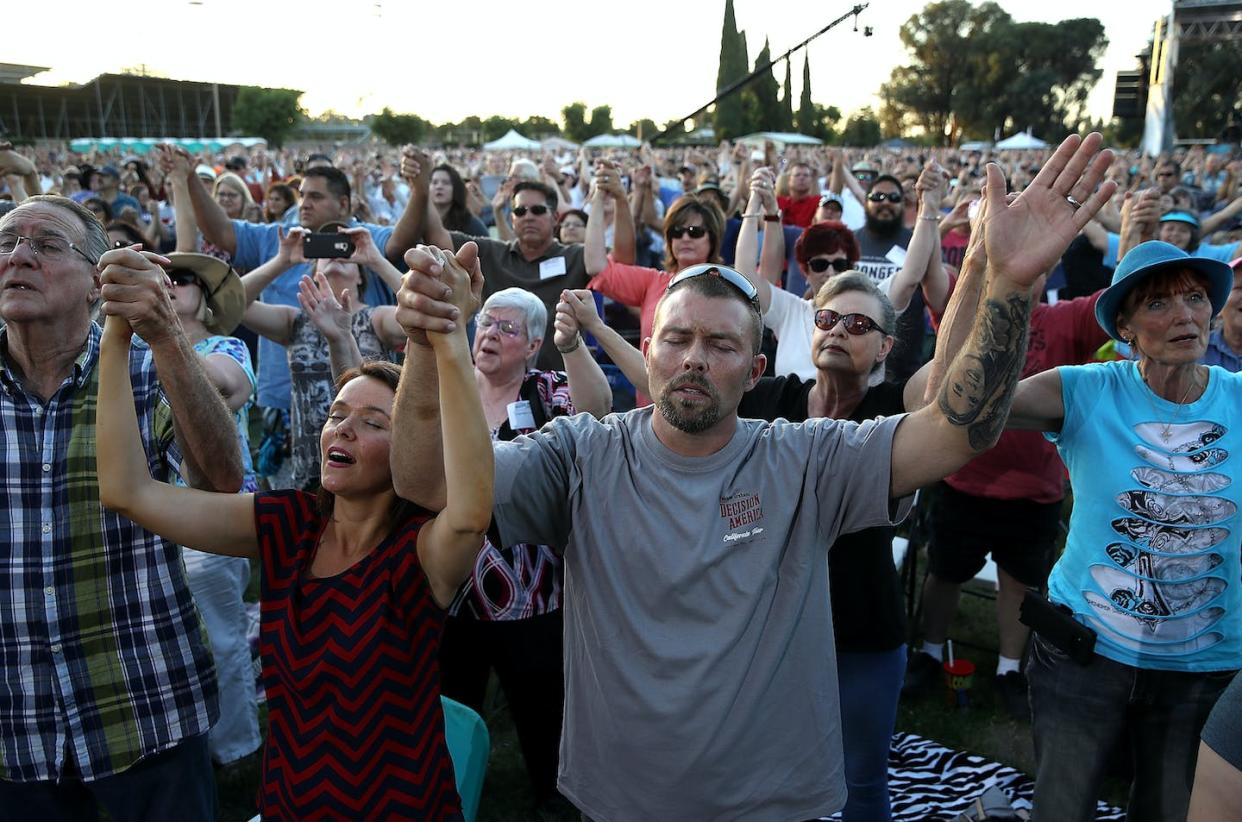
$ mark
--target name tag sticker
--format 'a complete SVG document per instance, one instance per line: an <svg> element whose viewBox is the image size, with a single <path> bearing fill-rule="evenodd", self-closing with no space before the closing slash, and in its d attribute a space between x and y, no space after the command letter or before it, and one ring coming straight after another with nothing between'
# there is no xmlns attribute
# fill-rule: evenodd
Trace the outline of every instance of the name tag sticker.
<svg viewBox="0 0 1242 822"><path fill-rule="evenodd" d="M885 254L886 259L898 266L903 266L907 255L906 249L895 245Z"/></svg>
<svg viewBox="0 0 1242 822"><path fill-rule="evenodd" d="M540 262L540 279L545 280L554 277L566 274L566 266L564 257L555 257L544 260Z"/></svg>
<svg viewBox="0 0 1242 822"><path fill-rule="evenodd" d="M516 431L535 429L535 422L529 401L524 400L520 400L511 403L507 406L508 420L511 428Z"/></svg>

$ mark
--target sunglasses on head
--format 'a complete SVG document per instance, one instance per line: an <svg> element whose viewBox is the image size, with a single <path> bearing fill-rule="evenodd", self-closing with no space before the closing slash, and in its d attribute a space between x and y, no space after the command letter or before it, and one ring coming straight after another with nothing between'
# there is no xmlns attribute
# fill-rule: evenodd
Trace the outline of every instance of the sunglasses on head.
<svg viewBox="0 0 1242 822"><path fill-rule="evenodd" d="M866 315L859 313L849 313L844 315L830 309L818 309L814 315L814 322L817 328L828 332L839 322L843 323L844 330L849 334L855 336L862 336L873 330L883 331L880 325Z"/></svg>
<svg viewBox="0 0 1242 822"><path fill-rule="evenodd" d="M517 206L513 207L512 212L515 217L524 217L529 211L533 216L540 217L546 215L550 210L548 206L543 204L537 204L530 206Z"/></svg>
<svg viewBox="0 0 1242 822"><path fill-rule="evenodd" d="M810 270L816 273L822 273L830 267L839 273L850 269L850 261L844 257L834 259L814 258L808 261L807 266Z"/></svg>
<svg viewBox="0 0 1242 822"><path fill-rule="evenodd" d="M677 226L669 229L669 236L673 239L680 239L687 234L692 239L699 239L707 235L707 230L704 226L698 225L693 226Z"/></svg>
<svg viewBox="0 0 1242 822"><path fill-rule="evenodd" d="M740 273L726 266L708 263L692 266L680 272L671 280L666 288L666 293L670 292L677 285L687 280L703 276L717 276L724 280L743 294L756 310L760 308L757 288Z"/></svg>
<svg viewBox="0 0 1242 822"><path fill-rule="evenodd" d="M172 269L167 272L167 275L174 286L198 285L200 281L195 273L186 269Z"/></svg>
<svg viewBox="0 0 1242 822"><path fill-rule="evenodd" d="M886 194L879 192L872 192L867 195L868 201L878 203L887 200L892 203L897 203L903 201L903 194L899 192L890 192Z"/></svg>

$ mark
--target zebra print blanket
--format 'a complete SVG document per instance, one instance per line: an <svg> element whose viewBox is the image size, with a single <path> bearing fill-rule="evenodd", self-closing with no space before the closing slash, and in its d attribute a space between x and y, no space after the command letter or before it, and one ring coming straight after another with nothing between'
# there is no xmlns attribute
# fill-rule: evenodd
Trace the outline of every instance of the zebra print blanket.
<svg viewBox="0 0 1242 822"><path fill-rule="evenodd" d="M930 740L909 733L898 733L893 736L889 757L889 788L893 819L903 822L947 822L970 808L975 798L992 785L1000 786L1016 809L1030 810L1034 782L1024 773L980 756L950 749ZM1124 811L1101 802L1097 804L1096 822L1124 822ZM828 819L840 820L839 814Z"/></svg>

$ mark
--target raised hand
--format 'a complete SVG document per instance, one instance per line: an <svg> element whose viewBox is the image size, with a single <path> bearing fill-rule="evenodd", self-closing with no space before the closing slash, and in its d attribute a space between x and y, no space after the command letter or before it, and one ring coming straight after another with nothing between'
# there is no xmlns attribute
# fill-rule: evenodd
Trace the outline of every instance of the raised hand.
<svg viewBox="0 0 1242 822"><path fill-rule="evenodd" d="M566 347L572 342L574 335L582 331L593 333L604 323L596 309L593 292L587 289L563 290L556 307L555 326L555 340L558 347Z"/></svg>
<svg viewBox="0 0 1242 822"><path fill-rule="evenodd" d="M397 303L396 318L412 343L428 345L427 332L450 333L476 313L482 302L483 276L478 261L477 245L468 241L457 253L455 259L468 276L468 287L465 295L455 291L446 272L448 265L448 255L436 247L420 245L405 252L404 259L409 269L396 296Z"/></svg>
<svg viewBox="0 0 1242 822"><path fill-rule="evenodd" d="M283 226L278 225L278 238L279 242L277 256L282 262L288 266L298 265L306 262L303 252L303 244L306 233L305 229L298 227L291 228L286 232Z"/></svg>
<svg viewBox="0 0 1242 822"><path fill-rule="evenodd" d="M333 292L324 274L317 271L313 277L304 275L300 280L298 300L305 315L315 328L329 341L342 339L352 333L351 325L354 308L353 298L348 289L343 290L339 302Z"/></svg>
<svg viewBox="0 0 1242 822"><path fill-rule="evenodd" d="M429 185L431 173L433 166L431 159L425 152L412 145L405 145L401 151L400 175L411 187L425 190Z"/></svg>
<svg viewBox="0 0 1242 822"><path fill-rule="evenodd" d="M1112 151L1100 149L1103 137L1094 131L1084 139L1074 135L1067 137L1049 159L1029 186L1010 204L1006 205L1004 176L995 163L988 163L985 197L988 201L988 216L985 225L986 249L992 270L1018 285L1028 287L1053 266L1081 229L1112 195L1117 186L1112 182L1100 183L1113 159Z"/></svg>
<svg viewBox="0 0 1242 822"><path fill-rule="evenodd" d="M98 264L100 270L102 306L103 315L119 317L151 346L155 347L180 333L180 325L170 298L172 284L162 266L170 264L168 259L155 253L142 251L140 244L109 250L100 257Z"/></svg>
<svg viewBox="0 0 1242 822"><path fill-rule="evenodd" d="M354 245L354 253L345 261L366 266L376 266L385 257L375 245L369 230L361 226L342 229L340 233L346 234Z"/></svg>
<svg viewBox="0 0 1242 822"><path fill-rule="evenodd" d="M764 211L773 214L777 208L777 201L775 193L775 184L776 180L775 173L772 168L764 166L755 169L750 178L750 187L752 199L757 196Z"/></svg>

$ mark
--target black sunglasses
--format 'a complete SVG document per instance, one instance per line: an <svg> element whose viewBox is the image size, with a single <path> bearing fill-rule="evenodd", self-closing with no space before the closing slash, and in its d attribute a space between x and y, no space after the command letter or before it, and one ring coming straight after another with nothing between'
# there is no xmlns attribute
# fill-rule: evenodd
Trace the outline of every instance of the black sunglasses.
<svg viewBox="0 0 1242 822"><path fill-rule="evenodd" d="M869 201L878 203L887 200L892 203L897 203L903 201L903 194L899 192L890 192L886 194L878 192L873 192L866 195Z"/></svg>
<svg viewBox="0 0 1242 822"><path fill-rule="evenodd" d="M524 217L529 211L533 216L540 217L546 215L550 210L547 205L539 204L531 206L515 206L512 210L513 215L517 217Z"/></svg>
<svg viewBox="0 0 1242 822"><path fill-rule="evenodd" d="M872 319L861 313L849 313L843 315L830 309L818 309L814 315L814 322L817 328L829 332L838 322L842 322L844 330L849 334L855 336L862 336L873 330L883 331L882 327Z"/></svg>
<svg viewBox="0 0 1242 822"><path fill-rule="evenodd" d="M692 266L680 272L671 280L666 288L666 294L680 283L697 277L710 275L719 277L740 291L752 304L755 309L759 311L759 298L757 288L740 273L726 266L708 263Z"/></svg>
<svg viewBox="0 0 1242 822"><path fill-rule="evenodd" d="M186 269L171 269L166 273L170 280L175 286L183 286L195 284L199 284L200 281L195 273Z"/></svg>
<svg viewBox="0 0 1242 822"><path fill-rule="evenodd" d="M816 273L822 273L830 267L839 273L850 269L850 261L845 257L833 259L815 258L808 261L807 265L810 270Z"/></svg>
<svg viewBox="0 0 1242 822"><path fill-rule="evenodd" d="M707 235L707 230L704 226L696 225L694 226L677 226L669 229L669 236L673 239L680 239L687 234L692 239L699 239Z"/></svg>

